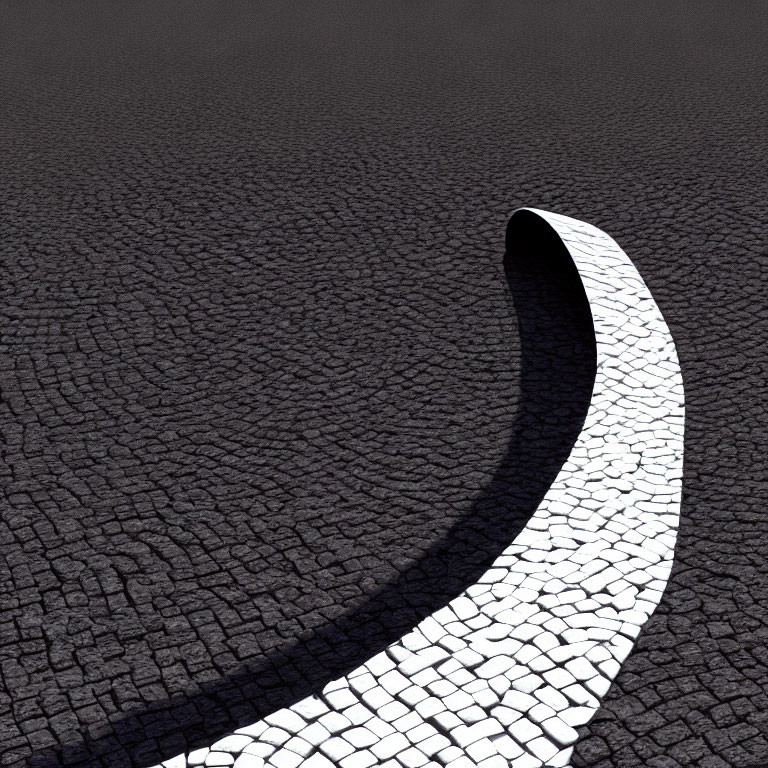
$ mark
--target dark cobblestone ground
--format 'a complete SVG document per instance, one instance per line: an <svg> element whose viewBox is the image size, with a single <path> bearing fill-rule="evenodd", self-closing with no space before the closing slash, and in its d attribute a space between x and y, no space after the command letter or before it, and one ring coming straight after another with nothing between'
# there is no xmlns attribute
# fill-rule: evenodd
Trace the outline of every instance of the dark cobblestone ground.
<svg viewBox="0 0 768 768"><path fill-rule="evenodd" d="M143 766L262 715L362 658L462 587L519 528L572 434L584 396L589 349L571 312L555 312L568 286L546 290L543 275L513 274L514 307L501 265L506 215L518 205L533 205L587 220L614 235L646 279L677 341L687 394L686 474L677 562L665 598L578 747L574 765L598 768L768 766L768 571L766 369L768 252L766 12L760 3L529 3L380 5L365 12L350 2L279 5L198 3L131 10L83 3L6 5L1 11L0 162L2 516L0 762L4 766ZM548 326L517 326L516 316L548 319Z"/></svg>

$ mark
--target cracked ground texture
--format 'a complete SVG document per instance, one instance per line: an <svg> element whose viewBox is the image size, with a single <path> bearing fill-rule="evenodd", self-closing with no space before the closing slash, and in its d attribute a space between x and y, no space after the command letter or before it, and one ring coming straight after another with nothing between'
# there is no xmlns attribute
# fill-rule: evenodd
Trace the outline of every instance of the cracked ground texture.
<svg viewBox="0 0 768 768"><path fill-rule="evenodd" d="M582 407L588 344L579 312L561 314L569 291L534 274L503 276L503 228L512 209L530 204L589 221L614 236L644 277L675 338L686 388L686 458L676 562L667 591L595 718L581 732L573 766L599 768L761 768L768 763L768 566L766 383L768 244L766 9L761 3L553 2L380 4L363 12L352 2L263 4L232 1L110 7L86 2L6 4L0 12L0 256L2 495L0 758L2 766L145 766L266 715L366 658L464 587L511 539L539 498ZM510 451L510 436L527 418L530 449ZM527 301L545 323L517 329ZM527 334L540 339L542 351L526 365ZM539 400L525 397L526 372L541 385Z"/></svg>

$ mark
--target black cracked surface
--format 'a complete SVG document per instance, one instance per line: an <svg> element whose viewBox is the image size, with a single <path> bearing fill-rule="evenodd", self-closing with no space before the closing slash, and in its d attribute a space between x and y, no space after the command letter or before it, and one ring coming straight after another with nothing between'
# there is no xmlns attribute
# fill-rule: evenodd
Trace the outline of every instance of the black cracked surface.
<svg viewBox="0 0 768 768"><path fill-rule="evenodd" d="M540 273L510 272L514 308L502 267L504 225L515 206L532 205L581 218L606 230L626 250L651 288L677 342L687 396L685 485L676 563L666 595L576 750L575 767L759 767L768 764L766 442L767 224L765 8L759 3L641 2L632 3L381 3L363 12L352 2L184 4L5 4L0 25L0 179L3 472L0 757L3 766L144 766L256 717L362 656L446 597L512 537L557 457L583 403L586 340L567 313L550 313L566 291ZM500 531L483 525L501 505L506 510ZM571 406L567 419L546 408L560 398ZM523 321L549 316L551 334ZM540 441L521 451L526 428Z"/></svg>

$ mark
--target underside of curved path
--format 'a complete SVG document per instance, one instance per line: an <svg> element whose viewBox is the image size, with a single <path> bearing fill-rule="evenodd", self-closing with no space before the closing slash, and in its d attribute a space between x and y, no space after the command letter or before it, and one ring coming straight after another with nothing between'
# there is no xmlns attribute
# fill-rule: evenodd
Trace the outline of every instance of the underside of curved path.
<svg viewBox="0 0 768 768"><path fill-rule="evenodd" d="M644 624L658 604L671 570L679 514L683 453L684 402L682 381L674 344L660 312L638 272L614 239L589 224L537 209L520 209L512 215L507 230L507 249L513 254L520 233L550 226L562 240L579 273L591 308L597 347L597 369L592 398L582 432L551 488L526 526L477 583L359 668L324 687L320 692L205 747L163 761L165 768L234 765L238 768L321 768L338 765L342 768L448 766L452 768L567 766L578 734L575 728L591 719Z"/></svg>

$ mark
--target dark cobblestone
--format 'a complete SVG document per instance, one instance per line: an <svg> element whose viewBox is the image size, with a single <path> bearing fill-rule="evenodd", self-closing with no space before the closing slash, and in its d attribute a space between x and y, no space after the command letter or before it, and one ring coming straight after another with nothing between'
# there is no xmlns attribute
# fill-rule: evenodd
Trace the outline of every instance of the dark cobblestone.
<svg viewBox="0 0 768 768"><path fill-rule="evenodd" d="M3 9L0 225L2 498L0 593L0 766L144 766L263 714L365 656L464 585L511 536L536 496L513 494L481 506L520 412L521 343L501 267L503 227L510 209L527 203L587 220L616 237L647 281L677 341L687 394L686 472L677 562L664 599L576 750L576 768L764 768L768 763L768 570L766 566L766 283L768 276L764 45L767 17L761 4L644 2L607 13L601 4L493 3L483 9L379 6L363 19L343 3L320 2L302 12L234 2L225 9L203 2L138 11L89 3L13 5ZM544 434L563 421L550 402L538 416ZM420 571L417 564L442 540L447 548ZM490 529L501 502L515 512Z"/></svg>

